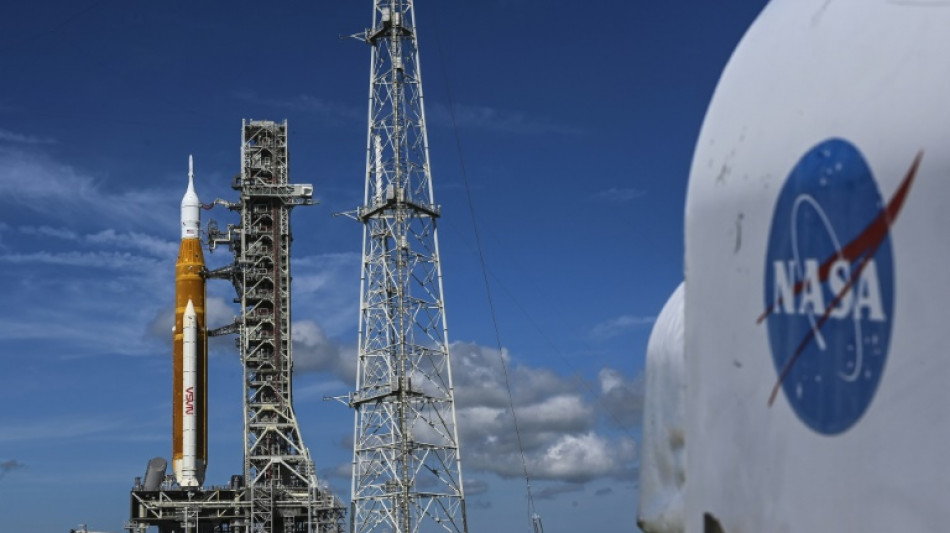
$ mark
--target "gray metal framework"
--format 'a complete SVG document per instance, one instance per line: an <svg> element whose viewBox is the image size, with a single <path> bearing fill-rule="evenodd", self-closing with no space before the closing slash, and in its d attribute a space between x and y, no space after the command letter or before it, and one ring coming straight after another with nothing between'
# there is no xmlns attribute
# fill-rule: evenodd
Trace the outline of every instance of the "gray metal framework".
<svg viewBox="0 0 950 533"><path fill-rule="evenodd" d="M350 533L443 531L467 533L467 527L436 226L440 210L433 200L414 9L411 0L374 0L373 27L353 37L366 41L372 48L364 205L357 210L356 218L364 224L357 384L348 402L355 410L355 424Z"/></svg>
<svg viewBox="0 0 950 533"><path fill-rule="evenodd" d="M241 227L237 234L239 246L231 246L235 256L235 266L229 273L241 304L239 349L244 371L244 472L249 503L249 532L281 532L314 531L308 524L320 524L320 530L334 530L342 516L342 510L329 492L318 485L313 462L304 444L294 412L292 398L292 358L290 272L290 211L293 207L312 204L312 185L290 185L287 124L268 121L243 121L242 126L242 170L233 187L240 192ZM222 236L208 234L211 242Z"/></svg>
<svg viewBox="0 0 950 533"><path fill-rule="evenodd" d="M133 490L130 531L142 530L151 525L159 526L160 533L172 532L299 533L342 533L345 510L343 503L318 483L313 462L303 441L293 409L292 394L292 352L290 290L290 212L293 207L312 204L312 185L289 184L287 122L243 121L242 128L241 173L231 186L240 193L240 202L214 201L240 213L241 226L230 225L222 232L212 221L208 227L209 250L226 243L236 259L232 265L208 273L208 277L231 280L242 310L237 322L208 332L209 336L238 333L238 347L243 368L244 438L244 476L235 476L229 488L182 490L166 482L159 491L146 491L140 486Z"/></svg>

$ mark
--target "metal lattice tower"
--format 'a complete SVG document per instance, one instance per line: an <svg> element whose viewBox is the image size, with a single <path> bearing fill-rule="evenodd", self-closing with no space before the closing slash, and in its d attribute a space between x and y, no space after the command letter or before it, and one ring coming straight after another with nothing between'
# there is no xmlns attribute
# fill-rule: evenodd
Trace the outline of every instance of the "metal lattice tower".
<svg viewBox="0 0 950 533"><path fill-rule="evenodd" d="M240 202L228 206L241 212L241 229L230 227L226 234L209 229L209 241L228 242L235 254L235 264L222 270L220 277L229 277L235 286L243 313L236 324L210 333L218 334L236 331L241 335L238 342L244 373L244 470L249 506L248 531L272 533L322 531L338 531L343 512L338 500L318 486L313 462L303 442L292 404L292 349L290 299L290 211L295 205L312 205L312 186L288 184L287 124L268 121L245 121L242 126L242 170L232 186L240 192Z"/></svg>
<svg viewBox="0 0 950 533"><path fill-rule="evenodd" d="M357 219L364 224L357 385L348 402L356 410L355 421L351 516L351 533L409 533L436 531L467 532L467 527L436 226L440 211L433 198L414 13L412 0L374 0L373 27L355 36L372 46L365 196L364 205L357 210Z"/></svg>
<svg viewBox="0 0 950 533"><path fill-rule="evenodd" d="M342 533L345 510L341 501L319 485L309 451L304 445L292 404L292 367L290 297L290 214L292 207L312 204L312 186L288 184L287 124L268 121L245 121L242 125L241 173L234 179L233 188L240 192L240 202L213 201L241 214L241 225L229 225L224 232L211 220L207 229L209 251L224 243L234 253L234 263L204 274L209 278L227 279L234 285L242 312L234 323L206 332L210 336L239 333L238 347L243 368L244 438L244 476L232 476L229 486L179 487L172 476L165 476L166 461L159 457L149 462L144 484L138 477L131 493L130 518L125 527L129 532L142 533L155 526L162 533Z"/></svg>

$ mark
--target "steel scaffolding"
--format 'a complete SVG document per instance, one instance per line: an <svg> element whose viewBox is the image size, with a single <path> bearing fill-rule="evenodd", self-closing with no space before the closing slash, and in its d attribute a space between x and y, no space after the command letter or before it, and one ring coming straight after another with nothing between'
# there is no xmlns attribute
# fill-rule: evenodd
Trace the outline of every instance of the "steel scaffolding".
<svg viewBox="0 0 950 533"><path fill-rule="evenodd" d="M411 533L426 531L467 532L464 498L436 226L440 210L433 200L414 9L412 0L374 0L373 27L355 36L372 46L364 205L357 209L356 218L364 224L357 384L348 402L355 410L355 424L350 533L388 532Z"/></svg>
<svg viewBox="0 0 950 533"><path fill-rule="evenodd" d="M313 462L303 442L293 408L292 393L292 349L290 299L290 211L293 207L312 204L312 186L290 184L286 121L280 124L269 121L244 121L242 125L242 171L233 186L240 194L241 229L238 233L239 246L233 247L236 267L229 272L239 297L242 311L239 327L239 345L244 372L244 469L249 505L249 531L266 533L314 531L313 524L319 524L319 531L335 531L343 512L329 491L318 486Z"/></svg>
<svg viewBox="0 0 950 533"><path fill-rule="evenodd" d="M290 301L290 212L293 207L312 204L312 186L288 183L287 124L268 121L243 121L242 128L241 172L231 186L240 193L240 202L214 201L240 213L240 226L230 225L222 232L212 221L207 228L209 249L225 243L234 254L235 262L206 276L232 281L242 313L234 323L208 332L209 336L238 333L238 347L243 368L244 438L244 476L233 476L230 487L182 490L168 480L157 490L139 485L132 492L130 531L143 531L150 525L158 526L160 533L180 532L291 533L343 533L344 505L326 489L319 485L312 460L302 438L292 406L292 349Z"/></svg>

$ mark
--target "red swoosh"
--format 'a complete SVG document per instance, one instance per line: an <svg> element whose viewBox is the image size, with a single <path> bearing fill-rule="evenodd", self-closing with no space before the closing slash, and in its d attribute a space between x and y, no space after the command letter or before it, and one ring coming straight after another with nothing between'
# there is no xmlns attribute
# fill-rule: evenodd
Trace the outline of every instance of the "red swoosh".
<svg viewBox="0 0 950 533"><path fill-rule="evenodd" d="M783 368L771 392L768 402L769 407L773 404L781 385L794 364L814 337L816 331L826 323L832 310L836 308L843 297L851 289L870 259L876 254L877 250L887 236L890 228L897 219L915 177L923 156L922 149L915 157L901 184L886 206L859 235L842 248L840 252L832 255L820 265L818 275L820 281L824 282L828 276L832 265L837 259L842 258L852 262L860 257L860 262L845 285L827 308L819 320L804 338ZM766 309L757 319L757 323L761 323L781 303L780 299ZM793 289L797 296L805 287L805 280L796 283Z"/></svg>

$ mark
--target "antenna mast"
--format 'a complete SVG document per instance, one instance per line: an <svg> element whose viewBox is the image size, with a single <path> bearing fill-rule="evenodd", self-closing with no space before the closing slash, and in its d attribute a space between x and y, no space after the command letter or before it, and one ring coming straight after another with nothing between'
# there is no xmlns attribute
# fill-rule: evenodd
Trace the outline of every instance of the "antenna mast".
<svg viewBox="0 0 950 533"><path fill-rule="evenodd" d="M440 210L433 199L413 0L374 0L372 28L354 36L372 46L364 205L357 210L357 219L364 224L357 384L348 402L356 411L355 420L351 515L351 533L443 531L467 533L464 499L436 225Z"/></svg>

